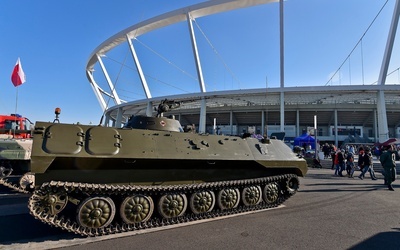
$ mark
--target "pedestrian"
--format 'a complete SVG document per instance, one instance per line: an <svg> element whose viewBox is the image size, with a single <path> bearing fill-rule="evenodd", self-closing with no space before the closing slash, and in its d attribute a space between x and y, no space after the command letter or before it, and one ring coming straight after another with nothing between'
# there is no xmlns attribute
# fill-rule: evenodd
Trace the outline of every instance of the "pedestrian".
<svg viewBox="0 0 400 250"><path fill-rule="evenodd" d="M331 159L332 163L331 168L332 170L335 169L336 153L335 151L331 151Z"/></svg>
<svg viewBox="0 0 400 250"><path fill-rule="evenodd" d="M334 161L335 163L335 176L338 176L343 177L342 171L344 170L344 156L342 151L338 149L336 153Z"/></svg>
<svg viewBox="0 0 400 250"><path fill-rule="evenodd" d="M365 177L365 174L368 170L370 174L372 180L377 180L373 168L373 162L372 155L370 151L369 147L366 147L364 152L362 162L363 160L363 167L361 173L358 178L362 179L361 180Z"/></svg>
<svg viewBox="0 0 400 250"><path fill-rule="evenodd" d="M379 158L381 154L381 152L380 147L376 146L374 148L374 153L377 159L379 160Z"/></svg>
<svg viewBox="0 0 400 250"><path fill-rule="evenodd" d="M355 150L353 145L350 145L349 149L349 153L352 153L354 157L355 153Z"/></svg>
<svg viewBox="0 0 400 250"><path fill-rule="evenodd" d="M332 169L335 169L335 171L334 175L337 176L339 171L338 164L338 160L337 153L336 151L331 153L332 163Z"/></svg>
<svg viewBox="0 0 400 250"><path fill-rule="evenodd" d="M349 151L349 152L346 157L346 170L348 174L348 177L351 178L353 177L354 169L355 171L354 164L354 154Z"/></svg>
<svg viewBox="0 0 400 250"><path fill-rule="evenodd" d="M343 177L343 176L342 172L346 170L345 161L345 150L343 149L339 152L339 156L338 160L340 168L340 171L339 176Z"/></svg>
<svg viewBox="0 0 400 250"><path fill-rule="evenodd" d="M328 144L329 143L325 143L322 148L322 150L324 153L324 159L328 159L329 158L330 148Z"/></svg>
<svg viewBox="0 0 400 250"><path fill-rule="evenodd" d="M395 154L397 153L393 147L394 146L388 145L390 146L384 146L383 151L380 157L380 161L384 169L385 184L386 184L389 190L394 191L392 184L395 180L396 174L396 166L395 159L396 161L396 156Z"/></svg>
<svg viewBox="0 0 400 250"><path fill-rule="evenodd" d="M364 166L364 149L361 145L361 147L359 147L358 152L358 160L357 164L358 168L362 171L362 170Z"/></svg>

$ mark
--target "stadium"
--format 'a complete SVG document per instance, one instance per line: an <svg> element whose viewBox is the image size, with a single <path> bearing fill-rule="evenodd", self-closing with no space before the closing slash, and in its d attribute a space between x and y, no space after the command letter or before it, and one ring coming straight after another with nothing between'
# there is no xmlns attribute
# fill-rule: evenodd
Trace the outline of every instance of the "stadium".
<svg viewBox="0 0 400 250"><path fill-rule="evenodd" d="M138 23L119 32L102 43L90 55L86 68L86 75L97 99L105 115L104 125L120 127L133 115L155 116L154 108L165 99L180 103L179 107L168 112L184 126L193 125L199 133L234 135L241 135L245 133L269 137L273 133L285 132L285 140L292 143L294 138L306 133L317 136L319 141L339 145L344 142L354 143L383 142L390 138L400 137L400 84L388 84L385 77L394 72L387 72L396 32L400 9L396 3L378 80L375 84L306 86L288 87L284 86L284 52L283 31L284 1L262 0L245 0L239 1L229 0L205 1L204 2L162 14ZM250 89L238 89L214 91L207 91L203 75L203 71L194 24L196 19L219 14L225 12L274 3L279 1L280 27L280 67L281 83L279 87L270 87ZM150 88L147 75L142 66L144 60L138 56L137 48L140 43L139 37L152 31L169 28L180 23L186 25L190 38L187 45L192 48L192 57L196 70L197 92L153 96L154 88ZM127 51L136 73L136 90L144 93L145 98L125 101L116 84L119 74L118 69L112 69L104 63L104 58L122 48ZM112 99L114 106L109 104Z"/></svg>

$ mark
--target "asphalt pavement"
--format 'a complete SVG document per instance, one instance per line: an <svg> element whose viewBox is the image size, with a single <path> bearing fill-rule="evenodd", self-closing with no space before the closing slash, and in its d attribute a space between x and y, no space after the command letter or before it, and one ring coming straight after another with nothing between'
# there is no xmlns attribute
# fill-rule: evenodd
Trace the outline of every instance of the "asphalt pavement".
<svg viewBox="0 0 400 250"><path fill-rule="evenodd" d="M59 229L51 227L33 219L26 211L15 209L19 206L24 207L24 197L18 202L14 199L8 203L1 202L4 197L0 196L0 249L97 249L220 249L350 249L354 250L363 249L400 249L400 180L394 182L395 191L389 191L383 184L383 176L378 172L376 181L370 179L368 174L364 180L334 176L332 170L310 168L306 176L300 179L300 188L297 193L278 208L216 219L202 221L183 225L176 225L161 229L154 229L100 237L88 238L77 236ZM9 206L14 206L15 214L9 210Z"/></svg>

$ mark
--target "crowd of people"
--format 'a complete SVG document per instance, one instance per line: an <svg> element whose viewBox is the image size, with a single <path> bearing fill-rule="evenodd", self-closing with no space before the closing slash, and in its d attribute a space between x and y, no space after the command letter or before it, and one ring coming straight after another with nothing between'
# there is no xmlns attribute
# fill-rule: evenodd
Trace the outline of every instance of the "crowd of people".
<svg viewBox="0 0 400 250"><path fill-rule="evenodd" d="M324 158L326 159L331 158L332 162L331 170L335 170L334 175L342 177L347 176L350 178L354 178L354 173L357 168L362 172L357 177L362 180L366 177L366 173L368 172L372 180L377 180L373 166L373 157L370 146L361 146L356 149L353 145L348 145L342 149L338 149L333 145L324 144L321 149L324 153ZM396 161L399 157L397 148L393 145L387 145L379 148L379 155L375 154L379 160L384 170L383 172L384 178L384 183L388 188L389 190L394 191L392 184L396 177ZM346 175L343 174L345 171Z"/></svg>

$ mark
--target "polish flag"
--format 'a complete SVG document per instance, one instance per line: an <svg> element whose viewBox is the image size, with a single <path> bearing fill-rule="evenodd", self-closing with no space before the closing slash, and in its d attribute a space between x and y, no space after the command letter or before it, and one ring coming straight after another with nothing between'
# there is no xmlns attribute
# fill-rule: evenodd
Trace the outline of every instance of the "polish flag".
<svg viewBox="0 0 400 250"><path fill-rule="evenodd" d="M14 86L16 87L23 84L26 80L26 78L23 70L22 67L20 60L20 58L19 57L14 68L11 76L11 80Z"/></svg>

